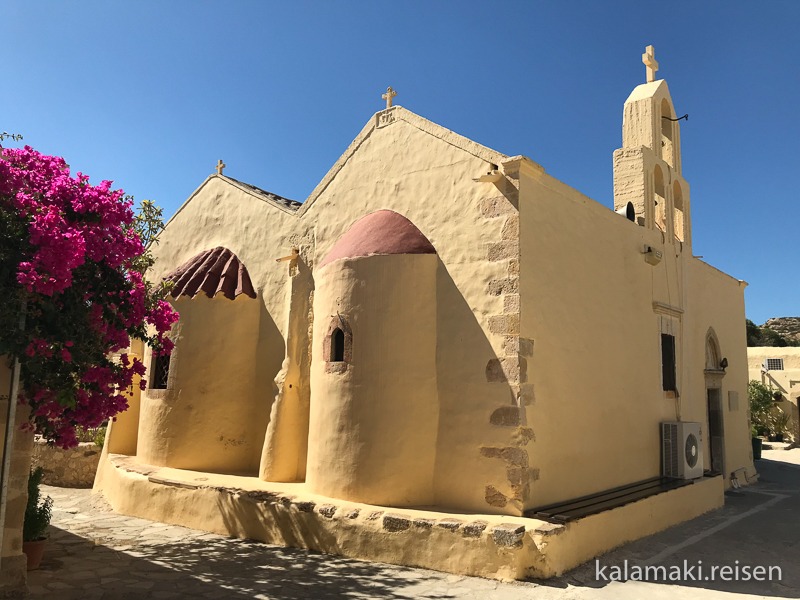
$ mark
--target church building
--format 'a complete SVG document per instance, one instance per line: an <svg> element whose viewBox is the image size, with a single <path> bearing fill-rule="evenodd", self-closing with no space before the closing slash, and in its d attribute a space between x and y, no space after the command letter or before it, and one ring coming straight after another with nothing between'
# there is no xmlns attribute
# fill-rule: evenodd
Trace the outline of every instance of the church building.
<svg viewBox="0 0 800 600"><path fill-rule="evenodd" d="M691 189L682 174L680 124L665 80L656 80L657 63L647 47L647 82L634 88L623 106L622 147L614 152L614 211L550 176L543 166L522 155L507 155L460 136L393 103L393 89L384 94L386 108L375 114L304 202L292 201L226 175L222 161L168 222L156 247L152 280L172 280L171 300L181 317L171 333L176 347L170 357L152 357L149 349L133 348L148 366L147 389L130 397L130 408L112 424L94 487L120 512L236 536L367 559L499 578L550 577L609 549L722 506L725 489L754 480L748 419L744 284L692 255Z"/></svg>

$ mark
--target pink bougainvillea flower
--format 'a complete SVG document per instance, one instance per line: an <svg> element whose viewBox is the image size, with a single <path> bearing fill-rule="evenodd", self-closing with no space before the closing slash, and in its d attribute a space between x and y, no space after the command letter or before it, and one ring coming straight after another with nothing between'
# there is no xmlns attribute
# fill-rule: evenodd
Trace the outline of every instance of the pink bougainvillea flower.
<svg viewBox="0 0 800 600"><path fill-rule="evenodd" d="M116 362L111 355L129 346L131 339L140 339L153 346L155 352L169 353L173 346L167 335L179 316L144 279L141 257L147 252L136 226L132 201L122 190L113 190L111 180L92 185L84 173L71 174L63 158L44 155L28 147L13 149L0 147L0 254L12 257L14 270L6 279L0 279L0 293L5 298L21 298L27 308L24 340L17 335L18 316L10 310L0 315L0 339L19 358L24 372L20 400L31 407L32 428L64 448L76 445L75 426L96 427L128 407L126 395L136 376L143 377L146 368L137 358L124 355Z"/></svg>

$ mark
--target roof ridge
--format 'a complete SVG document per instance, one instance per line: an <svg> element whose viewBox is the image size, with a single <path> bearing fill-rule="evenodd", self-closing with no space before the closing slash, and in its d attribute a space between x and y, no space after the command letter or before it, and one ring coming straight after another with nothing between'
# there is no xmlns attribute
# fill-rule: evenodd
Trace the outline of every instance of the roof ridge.
<svg viewBox="0 0 800 600"><path fill-rule="evenodd" d="M252 191L264 197L268 200L275 202L287 208L294 210L298 209L302 204L301 202L290 199L259 187L253 184L242 181L227 175L222 174L221 177L246 187Z"/></svg>

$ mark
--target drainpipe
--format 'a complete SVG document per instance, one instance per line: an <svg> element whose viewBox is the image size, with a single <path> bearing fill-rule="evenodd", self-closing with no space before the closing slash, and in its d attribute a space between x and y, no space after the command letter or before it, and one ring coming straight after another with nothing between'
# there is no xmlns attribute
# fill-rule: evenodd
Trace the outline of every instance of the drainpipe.
<svg viewBox="0 0 800 600"><path fill-rule="evenodd" d="M3 448L2 463L0 467L0 572L2 568L2 550L5 536L6 514L8 491L8 483L10 472L11 460L13 452L13 442L15 427L17 400L19 390L20 368L19 358L15 358L13 366L9 393L5 427L5 443ZM24 331L25 323L26 304L23 303L20 315L19 326L20 331Z"/></svg>

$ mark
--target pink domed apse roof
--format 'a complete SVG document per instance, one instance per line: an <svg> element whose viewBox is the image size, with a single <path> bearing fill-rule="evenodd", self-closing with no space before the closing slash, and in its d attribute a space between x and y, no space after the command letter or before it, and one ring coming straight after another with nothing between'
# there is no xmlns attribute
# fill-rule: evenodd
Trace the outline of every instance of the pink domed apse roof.
<svg viewBox="0 0 800 600"><path fill-rule="evenodd" d="M436 250L423 233L407 218L391 210L379 210L364 217L353 224L350 228L336 243L320 264L320 268L338 259L364 257L374 255L412 254L435 254Z"/></svg>
<svg viewBox="0 0 800 600"><path fill-rule="evenodd" d="M221 292L226 298L233 300L242 293L251 298L256 298L256 293L253 287L247 270L234 253L223 247L218 247L200 253L164 277L165 280L175 282L170 293L174 299L182 296L195 297L198 293L203 292L210 298Z"/></svg>

